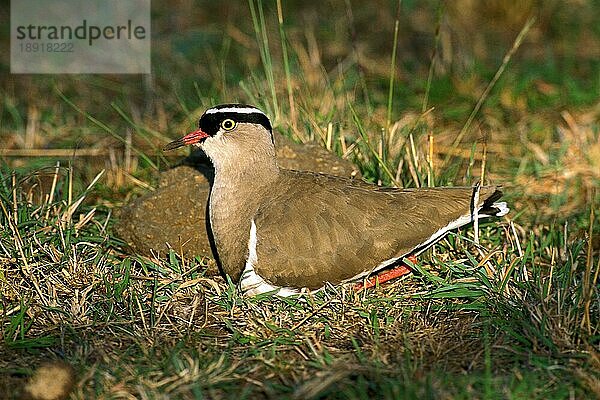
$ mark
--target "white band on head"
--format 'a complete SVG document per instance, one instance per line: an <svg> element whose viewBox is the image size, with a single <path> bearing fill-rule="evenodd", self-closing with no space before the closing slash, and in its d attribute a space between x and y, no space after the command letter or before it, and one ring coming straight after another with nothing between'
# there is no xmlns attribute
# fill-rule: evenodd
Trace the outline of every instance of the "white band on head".
<svg viewBox="0 0 600 400"><path fill-rule="evenodd" d="M211 108L205 111L205 114L228 113L235 113L246 114L257 113L265 115L262 111L256 108L252 107L227 107L223 108Z"/></svg>

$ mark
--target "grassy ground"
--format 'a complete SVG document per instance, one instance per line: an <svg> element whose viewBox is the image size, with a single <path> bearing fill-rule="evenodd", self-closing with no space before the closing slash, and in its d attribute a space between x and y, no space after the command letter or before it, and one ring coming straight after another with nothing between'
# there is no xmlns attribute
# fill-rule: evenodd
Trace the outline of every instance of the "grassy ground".
<svg viewBox="0 0 600 400"><path fill-rule="evenodd" d="M600 60L597 1L524 2L519 10L505 2L403 2L398 14L394 3L380 1L369 10L343 1L284 6L278 20L277 3L252 1L242 6L201 4L153 5L153 76L10 76L6 51L1 58L0 149L3 159L0 171L0 334L0 397L17 397L39 364L63 360L76 371L71 398L494 398L600 398L599 199L600 165ZM334 286L303 301L268 298L243 299L226 279L204 275L208 259L181 259L175 252L150 259L126 253L111 229L118 207L154 187L159 172L175 162L159 152L162 145L192 127L195 119L211 104L242 100L262 107L272 116L276 129L298 141L314 141L357 164L367 180L389 186L470 185L478 180L503 185L512 211L504 220L482 223L476 245L472 228L454 233L420 258L413 274L365 293ZM2 10L2 43L7 46L8 15Z"/></svg>

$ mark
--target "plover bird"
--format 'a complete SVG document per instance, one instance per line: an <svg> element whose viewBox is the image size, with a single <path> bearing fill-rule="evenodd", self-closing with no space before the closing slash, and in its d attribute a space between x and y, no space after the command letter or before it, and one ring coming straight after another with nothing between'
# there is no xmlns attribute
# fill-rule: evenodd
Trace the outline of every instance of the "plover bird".
<svg viewBox="0 0 600 400"><path fill-rule="evenodd" d="M327 283L337 284L360 280L370 275L399 264L404 257L418 254L442 238L450 231L480 218L505 215L509 211L505 202L498 201L502 194L496 186L402 189L382 188L362 182L321 174L278 168L270 120L264 112L250 105L225 104L209 108L199 119L198 129L166 145L164 151L187 145L199 146L214 163L215 175L209 198L209 220L221 269L248 295L271 292L284 296L321 288Z"/></svg>

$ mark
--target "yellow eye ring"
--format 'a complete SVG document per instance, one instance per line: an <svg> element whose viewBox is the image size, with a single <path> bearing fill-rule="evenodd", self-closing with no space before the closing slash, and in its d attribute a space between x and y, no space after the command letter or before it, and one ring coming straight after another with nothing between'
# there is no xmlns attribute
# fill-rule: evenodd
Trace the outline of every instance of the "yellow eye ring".
<svg viewBox="0 0 600 400"><path fill-rule="evenodd" d="M234 120L230 119L226 119L221 122L221 128L225 130L225 131L229 131L233 130L236 126L236 122Z"/></svg>

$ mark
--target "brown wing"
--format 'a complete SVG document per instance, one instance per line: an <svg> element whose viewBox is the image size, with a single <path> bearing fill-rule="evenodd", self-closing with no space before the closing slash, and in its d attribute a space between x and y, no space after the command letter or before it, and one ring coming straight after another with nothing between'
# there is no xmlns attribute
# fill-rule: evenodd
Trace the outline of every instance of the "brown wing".
<svg viewBox="0 0 600 400"><path fill-rule="evenodd" d="M328 176L292 171L282 171L277 193L272 195L259 210L254 220L257 228L257 250L258 260L255 266L256 272L269 282L278 286L319 288L326 282L337 283L372 269L384 261L410 253L417 246L424 243L436 232L469 212L473 188L449 188L406 190L378 190L374 186L352 183L348 180ZM494 192L496 188L482 188L480 195L481 203Z"/></svg>

